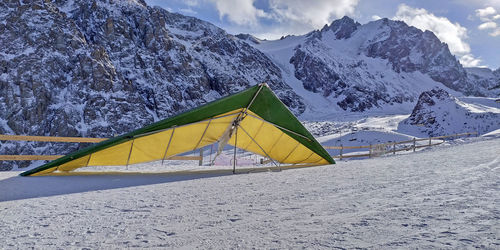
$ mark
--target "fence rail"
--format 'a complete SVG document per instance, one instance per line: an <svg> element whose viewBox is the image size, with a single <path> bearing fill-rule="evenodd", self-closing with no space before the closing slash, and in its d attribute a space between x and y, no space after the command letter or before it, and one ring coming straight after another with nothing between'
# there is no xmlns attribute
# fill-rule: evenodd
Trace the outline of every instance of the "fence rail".
<svg viewBox="0 0 500 250"><path fill-rule="evenodd" d="M44 136L34 136L14 135L0 135L0 141L2 140L17 141L29 141L50 142L61 142L82 143L97 143L109 139L107 138L98 138L76 137L66 137Z"/></svg>
<svg viewBox="0 0 500 250"><path fill-rule="evenodd" d="M392 153L394 154L397 152L414 150L414 153L416 149L421 148L439 145L444 142L432 143L432 140L449 138L454 137L468 136L473 135L477 135L477 132L471 132L469 133L465 133L449 135L433 137L423 138L414 138L411 140L402 141L385 143L381 144L366 145L358 146L324 146L325 149L336 149L340 150L340 154L332 156L332 158L337 158L342 159L346 158L367 157L373 157L379 155ZM343 154L343 149L363 149L368 148L370 152L367 154ZM409 143L413 143L409 147L405 147L396 149L396 145L405 144ZM375 154L373 150L377 148L384 148L383 153L379 154ZM415 143L419 141L428 141L428 144L422 145L418 145ZM393 149L386 150L389 147Z"/></svg>
<svg viewBox="0 0 500 250"><path fill-rule="evenodd" d="M65 155L0 155L0 161L23 161L28 160L26 161L39 160L55 160L64 156ZM201 156L173 156L165 159L166 160L201 160L204 158Z"/></svg>
<svg viewBox="0 0 500 250"><path fill-rule="evenodd" d="M0 155L0 160L3 161L22 161L26 160L30 161L37 160L54 160L64 156L65 155Z"/></svg>

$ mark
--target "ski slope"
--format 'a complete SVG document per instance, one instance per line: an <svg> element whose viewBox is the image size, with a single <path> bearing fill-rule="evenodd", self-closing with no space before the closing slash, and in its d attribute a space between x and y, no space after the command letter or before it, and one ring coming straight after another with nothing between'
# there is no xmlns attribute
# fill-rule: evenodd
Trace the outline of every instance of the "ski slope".
<svg viewBox="0 0 500 250"><path fill-rule="evenodd" d="M477 248L500 249L500 227L499 221L500 195L499 179L500 169L500 137L488 138L471 138L468 143L436 147L415 153L339 163L335 165L273 172L231 175L223 174L179 176L154 175L67 176L63 177L19 177L17 172L0 172L0 184L1 246L8 249L25 248L49 249L62 248L120 249L127 248L172 248L181 249L210 248L223 249L236 248L279 249L300 248L326 249L337 248Z"/></svg>

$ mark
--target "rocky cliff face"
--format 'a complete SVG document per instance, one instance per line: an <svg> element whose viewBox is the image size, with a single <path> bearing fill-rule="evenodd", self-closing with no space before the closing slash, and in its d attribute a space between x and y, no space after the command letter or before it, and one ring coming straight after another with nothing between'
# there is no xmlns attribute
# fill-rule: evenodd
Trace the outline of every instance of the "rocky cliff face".
<svg viewBox="0 0 500 250"><path fill-rule="evenodd" d="M488 68L478 68L474 67L472 68L465 68L469 82L473 83L479 88L485 92L488 91L494 96L500 96L500 68L494 71Z"/></svg>
<svg viewBox="0 0 500 250"><path fill-rule="evenodd" d="M267 82L282 100L296 114L303 112L305 108L301 100L282 79L281 72L264 54L215 26L195 18L170 13L162 9L149 7L142 1L24 1L11 0L0 2L0 87L0 133L36 135L109 137L126 132L245 88L260 82ZM51 145L36 143L2 143L0 147L2 154L63 154L75 149L77 145ZM29 164L20 162L20 167Z"/></svg>
<svg viewBox="0 0 500 250"><path fill-rule="evenodd" d="M372 57L386 59L390 62L394 71L398 72L411 72L418 71L428 75L434 80L443 84L451 89L462 92L467 95L481 95L481 91L474 87L472 83L467 80L466 72L456 58L450 52L447 45L441 42L432 32L428 31L423 32L417 28L409 26L400 21L393 21L383 18L380 22L387 28L381 34L386 38L367 45L365 52L367 56Z"/></svg>
<svg viewBox="0 0 500 250"><path fill-rule="evenodd" d="M332 32L334 35L336 39L349 39L351 36L358 28L361 24L346 16L345 16L341 19L333 21L331 25L330 26L326 25L322 28L320 32L315 32L314 35L321 39L321 35L326 32Z"/></svg>
<svg viewBox="0 0 500 250"><path fill-rule="evenodd" d="M452 96L444 90L439 88L436 88L429 91L423 92L420 96L410 116L399 124L398 129L399 131L419 136L433 136L448 135L458 133L473 132L486 133L500 128L500 106L496 107L465 103Z"/></svg>

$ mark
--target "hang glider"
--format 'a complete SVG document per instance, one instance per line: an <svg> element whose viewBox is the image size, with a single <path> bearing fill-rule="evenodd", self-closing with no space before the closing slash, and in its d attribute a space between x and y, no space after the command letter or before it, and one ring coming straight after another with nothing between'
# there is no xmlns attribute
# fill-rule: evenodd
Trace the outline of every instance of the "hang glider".
<svg viewBox="0 0 500 250"><path fill-rule="evenodd" d="M54 172L66 172L89 166L106 166L127 165L157 161L163 161L180 154L198 149L215 143L219 143L219 151L227 144L271 159L275 162L287 164L299 164L322 165L336 163L327 152L278 98L267 85L263 83L249 88L240 92L212 102L186 112L125 134L110 139L69 154L46 164L28 171L21 173L21 176L28 176L47 175Z"/></svg>

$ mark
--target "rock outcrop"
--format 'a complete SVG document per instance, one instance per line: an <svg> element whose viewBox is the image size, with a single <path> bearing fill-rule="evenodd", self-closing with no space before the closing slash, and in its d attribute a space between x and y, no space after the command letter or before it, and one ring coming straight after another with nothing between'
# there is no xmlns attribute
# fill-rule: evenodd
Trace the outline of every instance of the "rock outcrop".
<svg viewBox="0 0 500 250"><path fill-rule="evenodd" d="M420 96L410 116L399 123L398 130L402 132L419 136L438 136L469 132L478 132L481 134L489 132L500 128L500 104L496 107L467 103L463 102L452 96L443 89L436 88L429 91L423 92Z"/></svg>

